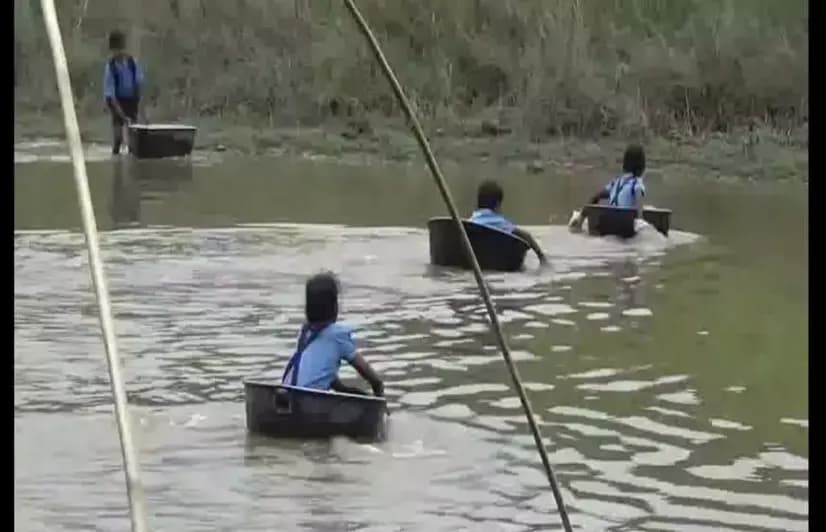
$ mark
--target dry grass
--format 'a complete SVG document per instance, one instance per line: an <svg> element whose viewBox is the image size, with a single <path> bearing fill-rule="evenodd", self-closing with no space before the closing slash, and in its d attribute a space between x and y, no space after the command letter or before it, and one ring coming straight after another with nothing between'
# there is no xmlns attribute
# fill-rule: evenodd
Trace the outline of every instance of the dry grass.
<svg viewBox="0 0 826 532"><path fill-rule="evenodd" d="M537 140L550 135L653 135L688 138L761 125L777 131L799 131L808 121L808 3L803 0L518 0L403 1L361 0L360 4L419 111L433 127L491 120ZM147 93L152 116L166 119L206 117L266 127L312 126L325 123L333 114L400 118L392 94L340 2L300 0L63 0L59 7L80 114L89 116L103 112L100 91L107 32L117 26L128 30L134 51L146 65L150 85ZM37 0L15 0L16 110L57 115L57 93Z"/></svg>

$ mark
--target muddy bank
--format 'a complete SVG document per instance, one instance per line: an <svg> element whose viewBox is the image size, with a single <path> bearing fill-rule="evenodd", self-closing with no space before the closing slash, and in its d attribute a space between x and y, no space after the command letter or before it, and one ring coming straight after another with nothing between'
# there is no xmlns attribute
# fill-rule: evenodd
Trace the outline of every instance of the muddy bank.
<svg viewBox="0 0 826 532"><path fill-rule="evenodd" d="M805 131L785 132L754 130L685 138L653 137L643 140L648 152L650 172L671 174L678 179L682 168L692 168L691 175L703 174L712 179L777 180L808 181L808 138ZM196 150L252 155L269 155L319 156L402 162L421 162L421 154L411 134L399 123L370 124L369 128L359 128L357 124L338 122L315 128L265 128L206 119L192 122L199 127L196 143ZM517 133L494 129L487 122L466 122L444 127L430 127L427 133L439 160L456 162L471 161L494 161L518 166L531 173L575 173L584 168L609 168L618 164L627 139L608 136L595 139L553 137L537 142ZM55 139L64 137L63 124L49 116L17 114L15 118L15 143L43 139ZM105 115L80 120L85 143L109 143L109 125Z"/></svg>

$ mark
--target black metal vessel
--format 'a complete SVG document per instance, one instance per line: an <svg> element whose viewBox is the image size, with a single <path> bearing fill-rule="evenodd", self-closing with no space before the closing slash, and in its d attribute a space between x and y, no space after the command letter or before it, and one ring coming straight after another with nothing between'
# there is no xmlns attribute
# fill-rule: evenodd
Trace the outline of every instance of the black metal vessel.
<svg viewBox="0 0 826 532"><path fill-rule="evenodd" d="M324 438L334 436L348 436L354 438L375 440L384 438L387 411L385 399L380 397L325 391L274 383L261 379L248 379L244 381L246 410L246 425L250 432L274 437L289 438Z"/></svg>
<svg viewBox="0 0 826 532"><path fill-rule="evenodd" d="M463 223L480 266L483 270L516 271L522 268L526 254L530 247L526 241L512 234L465 220ZM430 256L431 263L435 265L456 267L470 269L470 262L461 243L461 235L452 218L439 216L428 221Z"/></svg>

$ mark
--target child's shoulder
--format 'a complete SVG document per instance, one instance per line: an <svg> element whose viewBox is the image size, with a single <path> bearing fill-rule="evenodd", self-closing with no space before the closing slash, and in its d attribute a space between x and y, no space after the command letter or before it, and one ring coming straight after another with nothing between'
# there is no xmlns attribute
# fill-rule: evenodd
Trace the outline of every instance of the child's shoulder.
<svg viewBox="0 0 826 532"><path fill-rule="evenodd" d="M354 331L355 327L346 322L336 321L329 326L329 330L331 334L338 336L339 335L351 335Z"/></svg>
<svg viewBox="0 0 826 532"><path fill-rule="evenodd" d="M129 64L127 63L133 62L137 64L139 62L138 58L131 54L127 53L119 56L115 55L110 55L106 57L106 63L108 64L113 62L118 63Z"/></svg>

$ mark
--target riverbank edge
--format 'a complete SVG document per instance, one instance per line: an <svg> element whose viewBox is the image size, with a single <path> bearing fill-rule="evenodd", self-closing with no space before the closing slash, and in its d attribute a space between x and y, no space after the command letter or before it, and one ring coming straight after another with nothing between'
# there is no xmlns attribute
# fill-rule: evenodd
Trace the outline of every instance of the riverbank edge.
<svg viewBox="0 0 826 532"><path fill-rule="evenodd" d="M369 131L360 132L350 124L332 121L320 127L260 127L213 119L203 119L193 123L198 127L196 150L224 152L241 156L356 157L370 161L401 163L423 161L416 140L402 124L390 122L372 126ZM642 141L648 156L649 173L674 172L689 166L696 175L699 168L708 178L728 180L764 180L808 182L808 145L806 132L779 133L764 128L753 131L668 138L653 136ZM528 173L558 172L567 173L572 169L586 167L611 168L619 164L627 140L611 136L597 138L554 137L535 142L518 133L487 134L483 125L469 121L452 127L434 128L426 132L438 159L446 162L488 161L519 166ZM66 138L62 121L45 114L15 112L14 144L37 140ZM111 132L107 115L80 118L82 139L87 143L109 144Z"/></svg>

